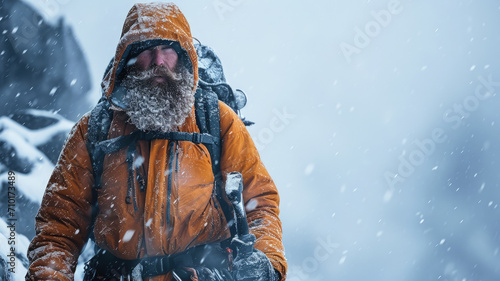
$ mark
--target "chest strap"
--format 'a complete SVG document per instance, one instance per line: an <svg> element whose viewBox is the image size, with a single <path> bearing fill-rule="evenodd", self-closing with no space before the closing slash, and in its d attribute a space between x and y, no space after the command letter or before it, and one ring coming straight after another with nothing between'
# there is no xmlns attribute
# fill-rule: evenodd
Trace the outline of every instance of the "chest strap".
<svg viewBox="0 0 500 281"><path fill-rule="evenodd" d="M140 175L138 166L134 164L137 153L137 149L136 145L138 140L145 140L149 141L159 139L174 141L187 141L198 144L213 145L219 145L220 139L209 134L178 132L151 132L135 131L130 134L99 142L94 146L97 154L105 155L127 148L127 157L126 159L128 172L127 187L127 196L125 197L125 201L128 205L133 203L135 212L138 210L136 201L135 182L135 178L137 177L142 192L146 188L144 179ZM101 185L96 185L94 189L100 189Z"/></svg>
<svg viewBox="0 0 500 281"><path fill-rule="evenodd" d="M138 140L147 140L162 139L174 141L187 141L192 142L198 144L219 144L219 138L213 136L208 134L193 133L179 132L151 132L135 131L131 133L131 134L103 141L96 144L96 149L98 149L104 153L107 154L118 151L128 146Z"/></svg>

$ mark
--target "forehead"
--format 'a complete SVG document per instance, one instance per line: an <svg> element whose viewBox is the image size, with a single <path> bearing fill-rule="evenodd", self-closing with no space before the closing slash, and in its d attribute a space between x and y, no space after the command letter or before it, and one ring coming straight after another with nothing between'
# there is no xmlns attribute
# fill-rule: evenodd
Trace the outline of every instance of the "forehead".
<svg viewBox="0 0 500 281"><path fill-rule="evenodd" d="M157 46L152 46L145 49L140 53L142 53L143 52L152 50L156 49L163 50L169 49L173 49L176 50L170 45L155 45Z"/></svg>

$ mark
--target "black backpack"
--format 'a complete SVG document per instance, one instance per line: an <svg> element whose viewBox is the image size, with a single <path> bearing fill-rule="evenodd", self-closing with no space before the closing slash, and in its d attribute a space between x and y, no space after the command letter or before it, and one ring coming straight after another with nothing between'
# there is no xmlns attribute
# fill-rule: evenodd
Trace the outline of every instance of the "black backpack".
<svg viewBox="0 0 500 281"><path fill-rule="evenodd" d="M97 199L97 189L101 188L101 178L103 170L103 162L106 154L128 147L127 154L128 174L127 204L133 203L135 209L135 195L133 186L135 182L134 175L140 176L134 169L135 147L135 141L139 140L166 139L180 141L188 141L205 145L210 153L212 168L215 179L215 194L224 214L232 236L237 232L233 222L233 215L232 206L223 198L222 181L222 175L220 167L221 144L220 133L220 118L218 100L222 101L232 108L238 115L246 126L254 124L240 115L240 111L246 104L246 96L242 90L233 90L226 82L221 62L212 49L202 44L195 44L198 57L199 81L195 96L195 110L196 120L200 133L171 132L165 133L159 133L153 132L149 133L136 131L131 134L108 140L108 134L113 116L113 112L107 99L103 97L91 112L88 123L87 148L92 164L94 179L92 225L98 212ZM141 186L141 191L145 189L145 180L138 176L138 181ZM93 239L93 231L91 230L91 239ZM106 72L111 68L111 62Z"/></svg>

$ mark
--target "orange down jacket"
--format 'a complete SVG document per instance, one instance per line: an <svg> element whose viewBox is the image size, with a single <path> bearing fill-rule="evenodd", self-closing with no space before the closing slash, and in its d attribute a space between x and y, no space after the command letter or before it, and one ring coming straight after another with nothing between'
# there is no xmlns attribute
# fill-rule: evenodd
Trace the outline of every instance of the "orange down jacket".
<svg viewBox="0 0 500 281"><path fill-rule="evenodd" d="M139 172L146 181L146 190L141 192L137 181L135 187L137 210L126 202L128 173L125 149L106 155L104 162L102 179L97 198L100 211L95 219L94 234L97 245L122 259L129 259L178 253L196 245L222 240L230 236L226 221L214 195L214 177L209 153L205 146L186 141L173 142L173 155L168 155L169 140L137 141ZM70 133L46 189L40 209L36 217L36 234L30 245L28 255L30 264L26 280L72 280L79 255L88 238L91 221L92 187L94 182L92 166L86 144L89 113L79 120ZM239 118L228 106L220 102L220 122L222 143L221 168L224 176L231 171L241 171L244 181L244 198L250 230L257 238L255 248L265 253L284 281L287 267L282 242L282 230L279 216L279 197L276 187L261 161L252 139ZM101 84L108 99L113 93L115 78L127 46L135 42L161 38L179 42L191 60L195 77L194 92L198 78L197 58L187 20L175 5L164 3L135 4L127 16L116 52L115 63ZM121 109L115 108L108 138L126 135L137 129L127 121L128 117ZM193 109L192 113L178 130L182 132L199 132ZM171 180L172 185L170 199L167 193L169 157L173 157ZM168 274L147 279L156 281L172 279Z"/></svg>

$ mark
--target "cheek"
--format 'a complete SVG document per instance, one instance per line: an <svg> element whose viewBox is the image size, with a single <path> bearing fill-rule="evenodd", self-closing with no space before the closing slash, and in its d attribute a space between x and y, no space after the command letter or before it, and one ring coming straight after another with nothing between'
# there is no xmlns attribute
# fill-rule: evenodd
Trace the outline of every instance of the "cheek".
<svg viewBox="0 0 500 281"><path fill-rule="evenodd" d="M147 69L151 62L151 56L150 56L146 54L142 54L138 56L136 61L134 65L141 70L143 70Z"/></svg>
<svg viewBox="0 0 500 281"><path fill-rule="evenodd" d="M168 56L166 58L166 62L167 66L171 69L174 69L177 64L178 60L178 56L176 52L175 51L172 53L168 54Z"/></svg>

